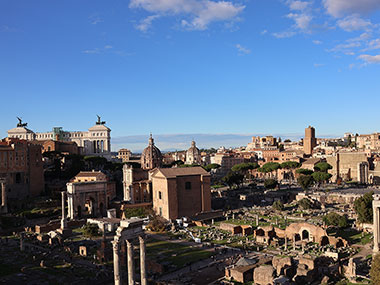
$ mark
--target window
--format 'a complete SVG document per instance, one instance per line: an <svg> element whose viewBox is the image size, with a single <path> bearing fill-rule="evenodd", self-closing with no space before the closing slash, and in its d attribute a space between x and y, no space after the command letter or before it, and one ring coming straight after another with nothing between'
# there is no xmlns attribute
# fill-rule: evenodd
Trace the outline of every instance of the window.
<svg viewBox="0 0 380 285"><path fill-rule="evenodd" d="M185 189L187 190L191 190L191 182L185 182Z"/></svg>
<svg viewBox="0 0 380 285"><path fill-rule="evenodd" d="M158 191L158 195L160 200L162 199L162 195L161 191Z"/></svg>
<svg viewBox="0 0 380 285"><path fill-rule="evenodd" d="M159 215L162 216L162 207L159 207Z"/></svg>

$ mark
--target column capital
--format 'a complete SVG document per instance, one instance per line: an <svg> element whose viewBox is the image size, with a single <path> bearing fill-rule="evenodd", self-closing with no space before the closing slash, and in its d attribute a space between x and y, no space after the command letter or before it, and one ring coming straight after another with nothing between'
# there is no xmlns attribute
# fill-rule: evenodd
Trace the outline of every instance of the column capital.
<svg viewBox="0 0 380 285"><path fill-rule="evenodd" d="M111 240L112 246L114 251L119 251L120 247L120 245L119 241L117 241L113 240L112 242Z"/></svg>

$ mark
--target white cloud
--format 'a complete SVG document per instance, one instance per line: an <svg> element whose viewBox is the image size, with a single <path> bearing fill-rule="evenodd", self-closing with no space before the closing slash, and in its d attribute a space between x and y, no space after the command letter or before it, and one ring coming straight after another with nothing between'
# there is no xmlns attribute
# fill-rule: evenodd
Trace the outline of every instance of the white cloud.
<svg viewBox="0 0 380 285"><path fill-rule="evenodd" d="M368 43L368 44L367 48L363 49L363 51L372 50L380 49L380 38L372 40Z"/></svg>
<svg viewBox="0 0 380 285"><path fill-rule="evenodd" d="M309 27L310 21L312 20L312 16L308 14L304 13L297 14L295 13L289 13L286 17L294 20L295 22L295 27L301 30L307 30Z"/></svg>
<svg viewBox="0 0 380 285"><path fill-rule="evenodd" d="M114 48L110 45L105 45L104 49L111 49Z"/></svg>
<svg viewBox="0 0 380 285"><path fill-rule="evenodd" d="M157 15L151 15L141 20L140 23L135 26L135 28L143 32L147 32L151 27L153 21L161 16Z"/></svg>
<svg viewBox="0 0 380 285"><path fill-rule="evenodd" d="M326 64L316 63L315 62L314 67L319 68L317 67L321 67L325 65Z"/></svg>
<svg viewBox="0 0 380 285"><path fill-rule="evenodd" d="M82 51L82 53L89 54L99 54L101 51L97 48L93 49L91 49Z"/></svg>
<svg viewBox="0 0 380 285"><path fill-rule="evenodd" d="M358 37L348 39L347 42L352 42L365 41L371 38L371 34L366 32L363 33Z"/></svg>
<svg viewBox="0 0 380 285"><path fill-rule="evenodd" d="M196 0L131 0L129 7L132 8L140 8L160 16L177 15L182 15L185 17L181 21L182 26L190 29L199 30L203 30L207 29L210 23L220 21L234 21L240 13L244 10L245 6L227 1ZM142 25L142 30L145 28Z"/></svg>
<svg viewBox="0 0 380 285"><path fill-rule="evenodd" d="M311 3L309 2L303 1L291 0L290 0L286 2L288 3L290 9L293 10L303 11L304 10L309 7Z"/></svg>
<svg viewBox="0 0 380 285"><path fill-rule="evenodd" d="M360 42L348 42L350 43L346 43L337 45L333 48L328 51L335 52L342 52L347 55L353 55L352 49L362 46Z"/></svg>
<svg viewBox="0 0 380 285"><path fill-rule="evenodd" d="M313 43L316 45L321 45L322 43L322 41L318 40L313 40Z"/></svg>
<svg viewBox="0 0 380 285"><path fill-rule="evenodd" d="M349 16L348 16L343 19L337 21L338 26L342 29L349 32L353 31L364 30L365 30L371 27L373 25L372 24L369 20L365 20L361 18L356 15L351 15Z"/></svg>
<svg viewBox="0 0 380 285"><path fill-rule="evenodd" d="M335 17L340 17L346 14L358 13L361 14L371 12L380 9L380 0L324 0L324 6L329 14Z"/></svg>
<svg viewBox="0 0 380 285"><path fill-rule="evenodd" d="M261 35L267 34L268 31L267 30L263 30L261 33Z"/></svg>
<svg viewBox="0 0 380 285"><path fill-rule="evenodd" d="M360 59L366 62L367 63L373 63L380 64L380 54L378 55L373 55L363 54L359 56L358 55L358 59Z"/></svg>
<svg viewBox="0 0 380 285"><path fill-rule="evenodd" d="M246 54L250 54L251 52L251 50L239 44L236 44L235 46L237 49L240 55Z"/></svg>
<svg viewBox="0 0 380 285"><path fill-rule="evenodd" d="M286 31L282 32L276 33L271 34L275 37L280 39L281 38L289 38L294 36L295 34L296 36L296 32L292 31Z"/></svg>

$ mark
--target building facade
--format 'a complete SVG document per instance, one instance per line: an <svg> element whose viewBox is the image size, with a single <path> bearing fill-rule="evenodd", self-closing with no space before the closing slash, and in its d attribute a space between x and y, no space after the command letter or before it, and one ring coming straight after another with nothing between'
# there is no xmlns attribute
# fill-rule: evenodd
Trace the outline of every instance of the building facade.
<svg viewBox="0 0 380 285"><path fill-rule="evenodd" d="M191 165L195 164L197 165L201 165L202 162L201 157L200 151L196 146L196 145L195 141L192 141L191 146L187 151L186 154L186 162L184 163Z"/></svg>
<svg viewBox="0 0 380 285"><path fill-rule="evenodd" d="M100 120L98 115L98 120L93 127L89 128L88 131L65 131L60 127L54 127L52 131L48 132L38 132L36 133L27 128L27 124L20 121L16 128L14 128L8 131L8 138L17 138L32 141L45 141L49 140L67 142L75 142L77 146L81 148L84 155L98 155L111 158L111 130L105 126L105 122Z"/></svg>
<svg viewBox="0 0 380 285"><path fill-rule="evenodd" d="M106 211L108 208L110 201L116 197L116 187L114 182L110 182L106 175L99 171L82 171L70 181L67 185L68 216L71 220L88 216L91 217L102 217L106 215Z"/></svg>
<svg viewBox="0 0 380 285"><path fill-rule="evenodd" d="M315 135L315 130L313 127L309 126L309 127L305 129L305 135L303 143L304 145L304 153L307 155L312 155L314 147L316 147L317 143Z"/></svg>
<svg viewBox="0 0 380 285"><path fill-rule="evenodd" d="M41 150L41 146L24 140L13 138L7 138L0 141L0 179L4 182L4 186L6 190L6 202L8 210L10 211L22 208L25 204L26 199L40 195L44 190L44 181L43 166Z"/></svg>
<svg viewBox="0 0 380 285"><path fill-rule="evenodd" d="M156 214L168 220L176 219L184 216L189 217L201 212L206 212L211 210L211 199L210 174L201 167L188 167L186 168L158 168L154 170L151 176L153 189L153 209Z"/></svg>

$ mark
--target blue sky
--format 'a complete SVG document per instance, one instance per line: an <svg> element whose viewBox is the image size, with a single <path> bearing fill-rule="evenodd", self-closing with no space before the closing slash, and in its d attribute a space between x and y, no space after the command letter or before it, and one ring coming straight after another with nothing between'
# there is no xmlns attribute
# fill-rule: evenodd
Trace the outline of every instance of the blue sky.
<svg viewBox="0 0 380 285"><path fill-rule="evenodd" d="M246 134L259 133L276 134L293 133L302 134L304 128L310 124L315 126L319 135L340 135L347 131L362 133L377 131L380 120L376 107L380 102L380 0L327 0L321 1L269 0L123 0L107 1L93 0L39 1L0 0L0 91L2 103L0 133L2 137L17 123L16 116L21 116L34 131L45 131L59 125L68 130L85 130L95 122L96 114L100 114L110 128L114 138L152 134Z"/></svg>

